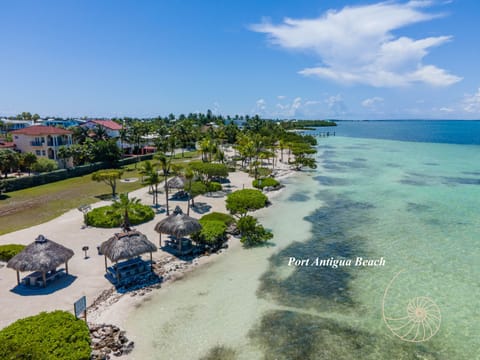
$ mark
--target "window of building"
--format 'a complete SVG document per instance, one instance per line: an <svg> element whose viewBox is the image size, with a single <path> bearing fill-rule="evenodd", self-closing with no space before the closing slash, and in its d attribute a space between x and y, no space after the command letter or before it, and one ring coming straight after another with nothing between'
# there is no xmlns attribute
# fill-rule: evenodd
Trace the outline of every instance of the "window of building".
<svg viewBox="0 0 480 360"><path fill-rule="evenodd" d="M42 150L42 155L45 156L46 156L46 151L44 150Z"/></svg>
<svg viewBox="0 0 480 360"><path fill-rule="evenodd" d="M39 156L41 155L41 151L40 150L36 150L36 155Z"/></svg>

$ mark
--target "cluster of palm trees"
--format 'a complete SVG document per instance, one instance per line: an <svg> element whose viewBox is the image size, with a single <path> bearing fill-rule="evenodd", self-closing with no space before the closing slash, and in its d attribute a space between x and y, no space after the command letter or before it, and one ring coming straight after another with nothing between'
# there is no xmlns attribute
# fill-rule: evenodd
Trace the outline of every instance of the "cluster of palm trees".
<svg viewBox="0 0 480 360"><path fill-rule="evenodd" d="M143 163L140 172L143 177L142 181L149 186L153 199L153 205L158 206L159 204L158 199L159 187L162 181L164 181L164 185L166 200L166 211L169 216L169 197L167 180L172 166L171 162L173 158L161 153L159 153L154 156L153 161L148 160Z"/></svg>

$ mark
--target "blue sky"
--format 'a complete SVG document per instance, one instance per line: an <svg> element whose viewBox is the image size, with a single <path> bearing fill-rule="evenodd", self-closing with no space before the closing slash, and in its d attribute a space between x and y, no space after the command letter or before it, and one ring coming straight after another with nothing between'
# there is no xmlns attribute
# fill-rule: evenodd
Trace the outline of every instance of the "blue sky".
<svg viewBox="0 0 480 360"><path fill-rule="evenodd" d="M41 115L78 116L152 116L212 110L224 114L257 114L273 118L334 118L357 119L436 118L480 119L480 50L478 46L480 4L477 0L437 1L344 1L308 0L216 1L210 0L146 1L0 0L0 115L13 115L23 111L37 112Z"/></svg>

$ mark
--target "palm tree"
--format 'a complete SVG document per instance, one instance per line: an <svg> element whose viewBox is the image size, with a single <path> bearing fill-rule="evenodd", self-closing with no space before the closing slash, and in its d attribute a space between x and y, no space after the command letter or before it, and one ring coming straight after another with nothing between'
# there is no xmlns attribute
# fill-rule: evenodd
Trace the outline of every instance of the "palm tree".
<svg viewBox="0 0 480 360"><path fill-rule="evenodd" d="M83 144L88 137L88 132L89 132L88 128L80 126L79 126L72 128L73 134L73 136L72 134L75 143L79 144Z"/></svg>
<svg viewBox="0 0 480 360"><path fill-rule="evenodd" d="M67 167L66 163L68 158L72 157L72 152L70 148L65 146L61 146L58 150L57 155L62 161L65 169Z"/></svg>
<svg viewBox="0 0 480 360"><path fill-rule="evenodd" d="M161 180L157 170L156 169L152 169L152 170L148 175L146 179L146 182L152 190L153 198L153 204L158 207L158 185L160 184Z"/></svg>
<svg viewBox="0 0 480 360"><path fill-rule="evenodd" d="M160 153L154 157L159 160L159 164L162 170L163 175L164 177L165 185L166 205L166 214L169 215L169 204L168 199L169 195L168 190L168 185L167 181L168 179L168 175L170 171L170 166L172 157L168 157L164 154L163 153Z"/></svg>
<svg viewBox="0 0 480 360"><path fill-rule="evenodd" d="M192 182L194 177L194 173L193 172L190 168L186 168L184 172L184 176L186 180L186 186L185 188L188 194L187 205L187 215L189 215L190 209L190 204L191 192Z"/></svg>
<svg viewBox="0 0 480 360"><path fill-rule="evenodd" d="M105 127L98 125L93 129L94 136L94 140L107 140L109 137L105 128Z"/></svg>
<svg viewBox="0 0 480 360"><path fill-rule="evenodd" d="M154 167L151 161L147 160L142 164L140 168L139 173L144 176L147 177L154 171ZM142 176L142 181L143 183L144 179ZM151 188L149 188L149 191L151 191Z"/></svg>
<svg viewBox="0 0 480 360"><path fill-rule="evenodd" d="M140 203L140 199L134 198L129 199L128 197L128 193L123 193L125 194L120 194L119 199L115 200L112 204L112 208L115 210L123 211L124 213L123 222L122 227L124 231L130 231L131 229L129 219L129 211L131 211L133 206Z"/></svg>

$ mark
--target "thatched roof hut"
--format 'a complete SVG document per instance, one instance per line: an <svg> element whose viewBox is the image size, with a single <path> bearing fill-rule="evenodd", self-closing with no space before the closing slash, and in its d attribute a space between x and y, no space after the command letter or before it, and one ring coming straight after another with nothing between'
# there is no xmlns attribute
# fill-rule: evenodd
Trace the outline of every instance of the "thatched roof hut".
<svg viewBox="0 0 480 360"><path fill-rule="evenodd" d="M177 206L172 214L166 218L157 223L154 230L160 234L160 247L161 245L161 233L172 235L176 238L179 239L201 230L202 227L198 220L194 218L184 214L179 206Z"/></svg>
<svg viewBox="0 0 480 360"><path fill-rule="evenodd" d="M145 235L137 231L130 231L122 233L117 233L112 237L100 245L100 252L114 262L129 259L145 253L151 253L157 251L156 245L149 241Z"/></svg>
<svg viewBox="0 0 480 360"><path fill-rule="evenodd" d="M7 267L17 271L17 280L19 284L20 282L19 272L28 271L38 271L42 273L44 287L46 284L46 272L54 270L61 264L65 263L66 271L68 275L68 260L75 254L72 250L46 238L42 235L39 235L34 242L27 246L23 251L16 255L7 262Z"/></svg>
<svg viewBox="0 0 480 360"><path fill-rule="evenodd" d="M184 189L186 183L186 179L184 177L176 176L169 180L168 180L167 184L169 188Z"/></svg>

